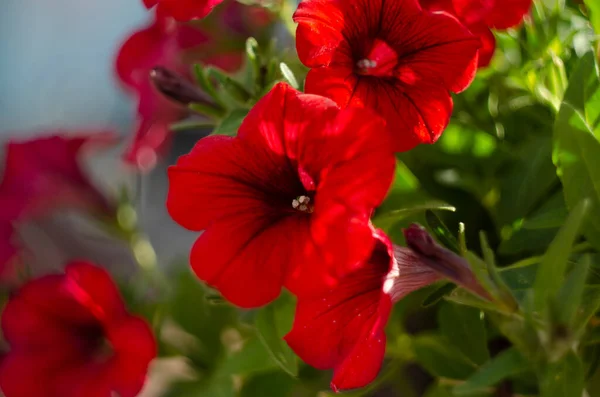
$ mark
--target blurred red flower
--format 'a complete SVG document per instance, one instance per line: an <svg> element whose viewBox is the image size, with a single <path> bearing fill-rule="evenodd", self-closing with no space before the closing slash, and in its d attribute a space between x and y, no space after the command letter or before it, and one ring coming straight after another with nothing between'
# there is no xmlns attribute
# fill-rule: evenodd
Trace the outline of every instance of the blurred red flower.
<svg viewBox="0 0 600 397"><path fill-rule="evenodd" d="M377 376L384 358L386 342L385 328L393 305L411 292L429 285L443 278L447 278L486 299L490 299L489 294L482 288L464 259L440 246L420 227L414 225L404 231L408 243L415 245L412 249L393 245L381 231L374 231L372 238L375 242L371 256L360 269L341 279L338 286L321 295L305 299L299 297L293 328L285 338L290 347L307 363L319 369L334 369L334 374L331 386L334 391L363 387L369 383Z"/></svg>
<svg viewBox="0 0 600 397"><path fill-rule="evenodd" d="M478 39L453 17L443 14L433 14L422 10L416 0L362 0L354 1L332 0L302 0L293 18L298 24L296 45L300 60L311 69L307 75L305 87L306 92L324 95L331 98L341 106L356 106L372 108L385 118L395 139L394 148L397 152L408 150L420 143L432 143L436 141L449 122L453 106L450 91L458 93L465 89L474 78L477 62Z"/></svg>
<svg viewBox="0 0 600 397"><path fill-rule="evenodd" d="M156 90L150 79L150 73L157 65L166 68L191 80L190 71L192 63L200 63L215 66L228 72L237 71L242 66L245 38L254 34L268 22L264 15L251 21L246 18L246 14L256 15L257 7L249 7L236 3L226 5L222 11L203 22L202 26L180 23L167 16L155 14L151 23L147 26L131 35L120 48L116 60L116 74L125 87L138 97L138 122L132 142L124 156L125 161L141 169L150 169L155 165L157 160L168 148L170 141L170 125L184 118L188 113L186 107L167 99ZM219 34L227 29L227 35ZM235 29L236 33L231 35L231 29Z"/></svg>
<svg viewBox="0 0 600 397"><path fill-rule="evenodd" d="M143 0L144 4L147 8L157 7L157 12L161 15L168 16L180 21L188 21L195 19L203 18L209 14L213 9L215 7L225 0Z"/></svg>
<svg viewBox="0 0 600 397"><path fill-rule="evenodd" d="M122 83L138 96L138 126L133 141L125 154L125 161L143 169L152 168L155 164L158 156L168 142L170 124L182 119L187 113L185 108L168 100L155 90L150 80L150 71L156 66L163 66L181 73L189 74L183 61L183 51L208 42L209 38L203 32L190 26L176 23L173 19L156 17L149 26L133 34L123 45L119 51L116 62L116 71Z"/></svg>
<svg viewBox="0 0 600 397"><path fill-rule="evenodd" d="M26 284L11 297L2 314L2 331L11 348L0 364L0 386L6 397L109 397L116 394L122 397L135 397L144 384L148 365L156 354L156 346L151 330L144 320L127 313L116 286L106 271L86 262L74 262L66 266L66 273L61 275L51 275L36 279Z"/></svg>
<svg viewBox="0 0 600 397"><path fill-rule="evenodd" d="M411 292L437 281L442 277L421 264L419 258L408 249L397 247L395 253L389 238L377 230L373 235L375 246L370 258L361 269L342 279L337 287L320 296L308 299L299 298L293 328L284 339L303 361L319 369L334 369L334 375L330 387L336 391L362 387L373 381L379 372L384 358L386 343L385 329L393 304Z"/></svg>
<svg viewBox="0 0 600 397"><path fill-rule="evenodd" d="M420 0L423 8L433 11L444 11L457 17L471 32L479 37L481 42L481 48L479 54L479 67L485 67L489 65L494 54L496 44L494 35L490 29L501 30L505 30L516 26L520 24L532 5L532 0Z"/></svg>
<svg viewBox="0 0 600 397"><path fill-rule="evenodd" d="M98 132L70 136L63 132L59 132L55 135L21 142L9 142L6 147L4 174L0 186L0 233L2 237L0 247L0 273L6 270L9 262L14 259L17 249L13 243L14 226L20 221L40 216L57 207L78 207L93 212L110 216L114 215L114 206L97 190L81 167L79 158L87 151L109 147L116 143L116 136L109 132Z"/></svg>
<svg viewBox="0 0 600 397"><path fill-rule="evenodd" d="M381 119L369 111L356 108L341 110L331 101L322 97L300 93L281 83L256 104L242 123L237 137L211 136L200 140L190 154L180 158L177 164L169 169L170 186L167 205L172 218L188 229L198 231L206 229L196 242L191 253L191 264L199 278L216 287L230 302L243 307L253 307L265 304L277 297L283 284L296 294L307 294L335 283L337 277L355 269L371 252L373 243L368 221L372 211L383 199L393 178L395 160L391 148L391 138L386 133ZM370 139L374 134L379 134L381 139Z"/></svg>

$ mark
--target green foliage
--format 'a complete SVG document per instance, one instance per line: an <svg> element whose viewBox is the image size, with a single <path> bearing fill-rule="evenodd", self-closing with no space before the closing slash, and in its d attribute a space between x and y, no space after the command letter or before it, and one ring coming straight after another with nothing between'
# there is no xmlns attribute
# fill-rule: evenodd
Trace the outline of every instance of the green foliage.
<svg viewBox="0 0 600 397"><path fill-rule="evenodd" d="M291 296L287 294L283 294L278 300L267 306L259 310L256 315L255 322L259 337L268 350L272 357L283 370L292 376L296 376L298 372L298 366L296 356L283 340L283 338L291 329L294 317L295 303Z"/></svg>
<svg viewBox="0 0 600 397"><path fill-rule="evenodd" d="M384 231L396 245L406 245L402 230L415 222L424 225L440 244L459 256L485 293L478 294L446 280L416 292L396 303L387 325L387 350L380 376L366 388L347 392L347 396L466 397L526 396L531 397L593 397L600 394L600 198L600 83L597 54L593 53L600 31L600 2L585 0L585 8L572 1L535 0L530 16L518 28L495 33L498 49L490 67L478 70L474 83L464 92L455 96L451 123L435 145L423 145L397 156L396 175L387 197L372 217L373 226ZM234 308L187 272L171 282L172 292L163 302L137 306L161 333L161 356L185 357L196 377L192 380L175 382L166 395L181 397L289 397L334 396L328 389L332 371L319 371L300 361L283 339L293 324L295 301L286 291L277 301L252 311ZM197 83L211 101L189 107L203 118L177 124L175 130L193 129L202 123L213 126L212 134L235 136L248 111L276 82L284 81L302 90L306 70L292 52L281 51L282 43L264 43L250 37L245 44L245 69L234 75L200 65L193 68ZM293 13L291 2L268 2L267 7L278 15Z"/></svg>

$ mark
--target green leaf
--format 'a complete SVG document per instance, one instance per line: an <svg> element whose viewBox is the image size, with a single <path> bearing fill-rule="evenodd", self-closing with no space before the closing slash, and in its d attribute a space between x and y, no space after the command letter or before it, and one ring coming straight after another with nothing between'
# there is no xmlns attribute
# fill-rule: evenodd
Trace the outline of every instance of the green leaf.
<svg viewBox="0 0 600 397"><path fill-rule="evenodd" d="M208 76L208 68L206 68L200 64L194 64L194 72L196 79L196 81L203 91L211 97L217 104L222 105L221 99L215 87L210 80Z"/></svg>
<svg viewBox="0 0 600 397"><path fill-rule="evenodd" d="M240 392L240 397L281 396L288 396L292 390L296 381L292 378L280 371L275 371L256 375L245 381Z"/></svg>
<svg viewBox="0 0 600 397"><path fill-rule="evenodd" d="M459 350L450 343L445 338L437 337L433 335L418 335L412 341L412 346L416 359L427 371L436 376L454 379L465 379L471 375L478 366L474 363Z"/></svg>
<svg viewBox="0 0 600 397"><path fill-rule="evenodd" d="M234 308L228 305L210 305L205 298L206 294L204 286L197 281L190 271L185 271L179 277L173 289L174 293L169 302L167 312L175 322L184 330L197 338L197 348L193 358L196 364L211 367L215 365L217 358L223 354L223 346L221 342L221 333L224 328L237 326L237 316Z"/></svg>
<svg viewBox="0 0 600 397"><path fill-rule="evenodd" d="M452 344L462 351L463 354L477 364L481 365L489 359L489 352L487 348L487 339L485 327L485 323L480 310L458 305L447 303L443 305L438 313L438 322L441 332L448 340Z"/></svg>
<svg viewBox="0 0 600 397"><path fill-rule="evenodd" d="M430 210L427 210L425 215L426 217L426 221L431 231L444 246L449 249L458 254L460 251L457 239L444 223L435 213Z"/></svg>
<svg viewBox="0 0 600 397"><path fill-rule="evenodd" d="M289 84L295 89L299 89L299 85L297 80L294 74L287 64L283 62L282 61L279 65L280 70L282 74L282 75Z"/></svg>
<svg viewBox="0 0 600 397"><path fill-rule="evenodd" d="M541 311L548 303L550 298L555 298L564 280L564 276L572 246L577 238L580 227L589 208L589 201L583 201L574 208L565 224L560 230L543 257L538 269L534 286L534 308Z"/></svg>
<svg viewBox="0 0 600 397"><path fill-rule="evenodd" d="M230 112L212 132L213 135L222 135L233 136L237 135L238 130L248 113L248 109L235 109Z"/></svg>
<svg viewBox="0 0 600 397"><path fill-rule="evenodd" d="M244 375L271 370L278 367L258 336L253 335L245 341L242 349L233 353L228 356L219 369L219 373L223 374L238 375Z"/></svg>
<svg viewBox="0 0 600 397"><path fill-rule="evenodd" d="M298 370L298 365L295 353L289 347L283 339L283 338L291 329L293 323L295 303L289 294L283 294L280 298L274 302L258 311L255 319L255 323L260 339L264 344L274 360L284 371L293 376L297 376Z"/></svg>
<svg viewBox="0 0 600 397"><path fill-rule="evenodd" d="M457 287L457 286L451 283L447 283L436 289L425 298L422 303L422 307L429 307L434 305L437 303L447 295L453 292Z"/></svg>
<svg viewBox="0 0 600 397"><path fill-rule="evenodd" d="M208 77L214 79L219 82L221 86L230 96L232 98L238 101L243 104L246 104L252 97L251 93L240 83L229 76L223 72L214 68L206 68L206 72L208 73Z"/></svg>
<svg viewBox="0 0 600 397"><path fill-rule="evenodd" d="M509 377L525 371L529 366L528 362L513 346L499 354L490 361L486 363L464 383L457 386L453 389L454 395L470 395L494 385Z"/></svg>
<svg viewBox="0 0 600 397"><path fill-rule="evenodd" d="M574 322L582 300L586 280L590 266L590 259L587 255L582 257L580 261L574 265L573 269L568 275L559 292L557 302L559 318L562 324L570 325Z"/></svg>
<svg viewBox="0 0 600 397"><path fill-rule="evenodd" d="M564 101L561 107L555 124L554 137L554 150L553 159L557 168L557 172L562 182L567 207L571 209L584 199L589 199L592 207L584 225L583 232L587 239L596 249L600 249L600 140L600 83L594 54L590 52L580 60L571 77Z"/></svg>
<svg viewBox="0 0 600 397"><path fill-rule="evenodd" d="M597 35L600 35L600 3L596 0L584 0L590 14L590 21Z"/></svg>
<svg viewBox="0 0 600 397"><path fill-rule="evenodd" d="M558 228L564 224L564 222L568 215L564 200L564 196L561 191L554 195L522 223L522 228L527 229L539 229Z"/></svg>
<svg viewBox="0 0 600 397"><path fill-rule="evenodd" d="M589 286L584 289L583 296L581 300L581 304L578 311L573 325L574 333L579 334L584 331L590 320L600 308L600 287L596 286Z"/></svg>
<svg viewBox="0 0 600 397"><path fill-rule="evenodd" d="M519 146L514 160L511 167L502 180L501 193L501 199L498 209L498 216L502 224L511 224L516 220L524 217L532 211L537 203L547 195L553 185L558 184L555 167L552 162L552 140L547 136L531 136L527 141Z"/></svg>
<svg viewBox="0 0 600 397"><path fill-rule="evenodd" d="M578 397L583 395L584 383L584 370L582 362L575 352L572 351L557 363L548 364L547 368L542 372L540 382L540 397Z"/></svg>
<svg viewBox="0 0 600 397"><path fill-rule="evenodd" d="M388 212L384 214L378 215L372 220L375 226L384 230L388 230L391 226L401 220L416 214L429 210L450 211L455 212L456 208L442 201L431 201L429 202L419 203L399 209Z"/></svg>

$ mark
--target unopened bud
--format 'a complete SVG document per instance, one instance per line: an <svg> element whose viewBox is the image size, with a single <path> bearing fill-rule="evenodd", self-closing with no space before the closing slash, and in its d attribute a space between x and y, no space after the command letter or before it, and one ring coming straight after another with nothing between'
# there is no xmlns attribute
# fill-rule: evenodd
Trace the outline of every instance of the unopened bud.
<svg viewBox="0 0 600 397"><path fill-rule="evenodd" d="M150 71L150 78L157 90L170 99L187 106L192 103L212 104L205 94L201 90L188 80L176 73L162 67L156 67Z"/></svg>
<svg viewBox="0 0 600 397"><path fill-rule="evenodd" d="M467 260L451 251L438 244L428 233L425 229L413 223L410 227L404 230L404 234L408 247L410 248L421 257L422 262L442 276L488 300L492 300L491 295L485 290L477 279L470 266Z"/></svg>

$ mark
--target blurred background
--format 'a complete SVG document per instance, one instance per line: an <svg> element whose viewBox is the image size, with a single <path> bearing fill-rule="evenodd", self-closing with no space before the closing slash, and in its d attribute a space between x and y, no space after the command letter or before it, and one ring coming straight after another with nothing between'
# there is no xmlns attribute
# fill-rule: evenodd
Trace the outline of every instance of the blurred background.
<svg viewBox="0 0 600 397"><path fill-rule="evenodd" d="M140 1L104 0L100 1L62 0L3 0L0 16L0 71L0 139L4 144L8 139L19 140L51 134L58 130L113 130L126 140L134 133L136 101L121 88L114 74L115 53L129 35L148 22L150 15ZM162 263L169 263L176 252L185 253L194 238L172 222L165 209L166 185L165 165L174 160L178 146L190 148L176 143L174 153L149 174L138 176L119 161L124 145L90 158L86 168L92 174L95 183L107 191L114 193L125 184L135 191L141 225L148 234ZM97 236L86 240L87 233L82 237L81 226L77 220L60 214L50 221L50 230L64 230L63 243L42 238L38 231L35 240L55 245L71 246L69 240L80 237L84 252L91 250L98 252L97 261L127 254L128 250L115 251L114 243L98 241ZM174 234L181 238L165 239L160 237ZM44 267L55 267L51 264Z"/></svg>

